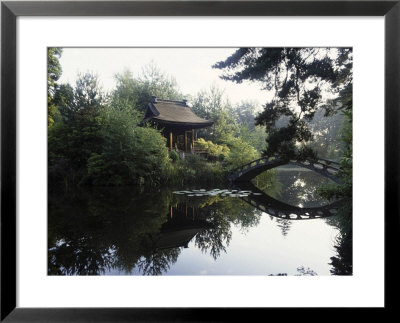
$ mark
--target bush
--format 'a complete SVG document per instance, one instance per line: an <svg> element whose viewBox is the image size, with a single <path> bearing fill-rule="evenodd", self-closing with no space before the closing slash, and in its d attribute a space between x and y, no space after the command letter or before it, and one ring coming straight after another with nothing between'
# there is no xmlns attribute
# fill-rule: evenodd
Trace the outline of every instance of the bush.
<svg viewBox="0 0 400 323"><path fill-rule="evenodd" d="M250 162L256 159L260 158L260 155L255 148L248 143L244 141L240 138L230 138L227 144L230 149L228 156L225 160L227 163L229 168L232 169L241 166Z"/></svg>
<svg viewBox="0 0 400 323"><path fill-rule="evenodd" d="M110 110L106 112L103 119L104 123L102 127L101 135L103 139L103 144L101 147L101 154L91 156L88 161L88 175L92 183L96 185L148 185L153 186L159 184L166 164L169 162L165 139L157 130L149 127L139 127L136 122L129 117L129 111Z"/></svg>
<svg viewBox="0 0 400 323"><path fill-rule="evenodd" d="M92 116L83 115L81 122L84 126L79 126L78 122L61 122L52 126L49 132L49 179L57 183L64 180L66 186L70 183L79 185L86 184L106 186L135 185L148 185L152 186L159 185L167 164L169 163L168 152L165 139L157 129L137 126L142 117L133 107L110 104L99 109L96 118L88 118Z"/></svg>
<svg viewBox="0 0 400 323"><path fill-rule="evenodd" d="M187 155L184 159L180 159L174 163L170 163L164 178L164 183L172 186L193 185L208 185L225 184L227 181L227 171L222 166L220 162L210 162L200 156L194 155Z"/></svg>
<svg viewBox="0 0 400 323"><path fill-rule="evenodd" d="M179 156L177 152L173 150L169 152L169 158L173 161L171 162L176 162L179 158Z"/></svg>
<svg viewBox="0 0 400 323"><path fill-rule="evenodd" d="M198 147L209 150L208 151L209 155L214 156L216 160L220 155L224 155L224 158L228 156L230 149L225 145L221 145L215 144L211 141L206 141L202 138L199 139L195 141L195 143Z"/></svg>

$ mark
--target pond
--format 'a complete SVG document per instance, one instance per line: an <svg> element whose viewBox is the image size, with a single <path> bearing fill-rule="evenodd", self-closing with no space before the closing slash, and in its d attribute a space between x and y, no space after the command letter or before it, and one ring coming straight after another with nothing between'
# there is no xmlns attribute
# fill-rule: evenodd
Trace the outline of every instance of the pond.
<svg viewBox="0 0 400 323"><path fill-rule="evenodd" d="M343 231L349 231L349 221L344 221L338 212L339 208L318 197L313 190L327 180L313 172L293 167L279 167L265 176L261 175L252 182L232 187L184 187L139 193L132 188L102 188L73 190L66 193L49 192L48 243L48 275L314 275L351 274L351 241L345 241Z"/></svg>

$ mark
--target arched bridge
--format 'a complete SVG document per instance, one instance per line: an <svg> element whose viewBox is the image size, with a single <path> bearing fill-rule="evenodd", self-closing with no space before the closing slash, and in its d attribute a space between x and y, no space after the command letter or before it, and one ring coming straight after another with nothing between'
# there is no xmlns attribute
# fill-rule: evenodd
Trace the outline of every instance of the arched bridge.
<svg viewBox="0 0 400 323"><path fill-rule="evenodd" d="M229 180L233 182L244 182L249 181L256 176L267 170L280 166L288 164L298 166L309 169L323 176L328 178L337 183L341 183L341 180L337 177L337 173L339 170L339 164L336 162L323 159L319 159L314 161L309 161L283 160L276 157L265 157L253 161L245 165L239 167L233 170L229 176Z"/></svg>
<svg viewBox="0 0 400 323"><path fill-rule="evenodd" d="M283 219L294 220L303 220L329 217L337 214L338 210L343 206L343 200L336 201L328 205L317 207L312 207L300 208L277 200L267 195L256 187L250 182L241 182L234 185L241 190L249 190L258 195L253 194L240 198L259 210L268 214L271 216Z"/></svg>

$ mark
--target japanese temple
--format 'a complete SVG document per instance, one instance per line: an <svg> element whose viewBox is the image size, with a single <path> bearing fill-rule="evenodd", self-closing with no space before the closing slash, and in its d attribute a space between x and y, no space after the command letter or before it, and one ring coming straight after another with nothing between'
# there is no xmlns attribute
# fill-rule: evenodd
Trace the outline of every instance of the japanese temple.
<svg viewBox="0 0 400 323"><path fill-rule="evenodd" d="M167 138L167 144L170 150L176 150L184 152L191 152L194 146L194 142L197 138L197 129L208 127L213 125L213 121L208 120L201 118L194 114L188 105L186 100L179 101L159 99L153 96L151 101L146 108L144 121L154 123L163 131L163 135Z"/></svg>

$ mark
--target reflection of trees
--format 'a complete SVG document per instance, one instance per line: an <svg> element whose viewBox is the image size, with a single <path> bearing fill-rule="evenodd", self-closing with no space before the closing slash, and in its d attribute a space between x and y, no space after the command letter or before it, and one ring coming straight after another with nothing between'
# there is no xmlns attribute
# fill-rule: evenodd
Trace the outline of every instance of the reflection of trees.
<svg viewBox="0 0 400 323"><path fill-rule="evenodd" d="M348 200L342 208L338 212L337 216L325 219L327 223L339 229L339 233L336 237L335 241L335 245L336 255L330 258L331 262L332 269L329 271L334 275L352 275L353 271L352 269L353 259L352 234L352 201Z"/></svg>
<svg viewBox="0 0 400 323"><path fill-rule="evenodd" d="M292 223L291 221L287 219L275 218L277 225L280 229L283 236L285 237L288 233L290 229Z"/></svg>
<svg viewBox="0 0 400 323"><path fill-rule="evenodd" d="M120 190L112 189L99 189L89 192L72 192L66 195L49 194L48 241L49 248L48 257L48 275L97 275L115 271L130 273L141 273L145 275L160 275L169 271L171 266L176 263L180 254L189 241L193 242L194 246L216 259L227 250L232 238L232 226L236 226L243 232L259 224L262 213L241 199L210 197L188 198L184 196L173 196L168 192L158 192L152 195L148 194L136 195L128 190ZM336 216L325 219L329 224L339 228L340 232L335 247L337 254L331 258L332 275L348 275L352 273L352 243L351 218L343 212ZM270 218L275 220L283 235L287 235L293 222L288 219Z"/></svg>
<svg viewBox="0 0 400 323"><path fill-rule="evenodd" d="M187 244L189 238L195 236L195 246L216 259L229 245L232 236L231 225L236 225L243 229L258 225L261 213L239 199L207 197L198 199L187 199L183 197L173 196L167 192L158 192L154 194L136 194L126 189L103 189L89 191L72 191L67 194L49 194L48 247L48 275L99 275L113 270L129 273L136 271L146 275L159 275L168 271L171 265L177 261L183 245ZM169 247L162 247L176 240L178 242Z"/></svg>
<svg viewBox="0 0 400 323"><path fill-rule="evenodd" d="M105 269L111 269L113 262L113 257L112 250L110 250L106 247L93 244L92 237L83 237L75 241L72 239L58 243L58 247L54 247L49 250L49 266L48 270L50 275L96 275L102 273L104 273ZM58 263L62 258L62 264Z"/></svg>
<svg viewBox="0 0 400 323"><path fill-rule="evenodd" d="M145 275L160 275L168 271L170 267L170 265L176 263L177 260L180 253L180 248L173 248L171 249L159 250L153 253L149 253L149 254L140 258L137 263L137 269Z"/></svg>
<svg viewBox="0 0 400 323"><path fill-rule="evenodd" d="M318 275L315 271L310 268L306 268L303 266L299 266L301 267L297 267L297 274L293 275L296 276L316 276ZM275 275L274 274L270 274L267 276L288 276L288 274L286 273L279 273Z"/></svg>
<svg viewBox="0 0 400 323"><path fill-rule="evenodd" d="M226 247L229 246L232 234L229 220L224 211L224 209L218 208L215 205L211 206L205 207L199 210L202 214L206 214L209 222L212 223L212 228L203 231L198 233L195 238L195 245L204 253L209 252L212 257L216 260L220 255L221 251L226 252Z"/></svg>
<svg viewBox="0 0 400 323"><path fill-rule="evenodd" d="M139 198L129 191L112 189L100 190L89 192L75 192L65 195L50 194L49 199L49 254L48 252L49 262L48 274L53 275L63 274L68 275L90 275L101 274L110 269L116 269L129 272L135 267L138 260L151 246L151 236L158 233L165 219L164 215L169 203L168 196L159 193L155 196L143 196Z"/></svg>
<svg viewBox="0 0 400 323"><path fill-rule="evenodd" d="M228 226L221 226L213 229L209 229L204 231L197 234L195 240L195 244L203 253L209 252L211 256L215 259L219 257L222 251L226 253L226 247L224 246L229 246L232 234L231 233L229 224L227 222Z"/></svg>
<svg viewBox="0 0 400 323"><path fill-rule="evenodd" d="M231 218L232 222L236 225L240 227L242 232L247 232L250 228L258 226L259 223L262 215L262 211L255 209L251 206L247 204L247 206L244 201L241 201L240 206L238 206L236 210L236 214L231 212L231 216L233 214L236 216Z"/></svg>
<svg viewBox="0 0 400 323"><path fill-rule="evenodd" d="M288 204L295 206L306 207L317 207L327 203L327 201L318 196L315 191L321 185L331 181L312 171L302 171L300 167L290 165L290 170L284 167L279 167L274 170L274 176L269 175L267 176L268 172L265 172L259 175L253 183L261 190L268 195ZM262 176L267 177L265 180L258 179L262 177Z"/></svg>
<svg viewBox="0 0 400 323"><path fill-rule="evenodd" d="M253 227L258 225L261 217L261 212L239 199L225 198L214 199L212 196L209 200L215 203L209 203L199 200L200 207L197 209L197 213L207 219L207 220L212 226L206 230L199 232L195 238L195 244L201 251L205 253L209 252L212 257L216 259L220 256L221 252L226 252L226 247L228 247L232 236L231 228L231 224L238 226L243 230Z"/></svg>
<svg viewBox="0 0 400 323"><path fill-rule="evenodd" d="M309 207L320 206L327 203L327 201L318 196L315 192L318 187L322 184L330 181L317 173L310 171L281 171L280 180L285 188L279 198L292 205L304 207Z"/></svg>
<svg viewBox="0 0 400 323"><path fill-rule="evenodd" d="M298 275L297 273L296 276L316 276L318 275L315 271L310 268L306 268L303 266L301 266L297 268Z"/></svg>
<svg viewBox="0 0 400 323"><path fill-rule="evenodd" d="M278 179L275 168L264 172L257 176L253 179L251 181L255 186L266 194L272 197L276 198L281 194L283 185L282 184Z"/></svg>

